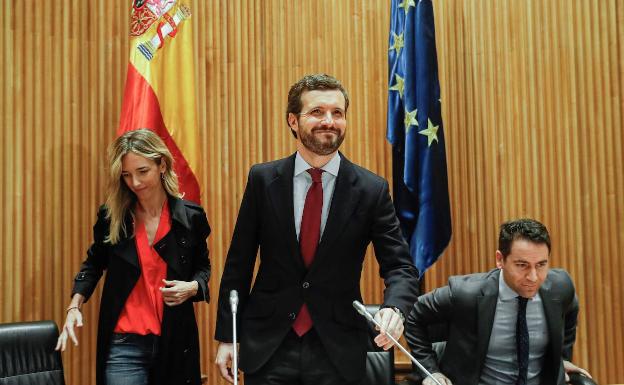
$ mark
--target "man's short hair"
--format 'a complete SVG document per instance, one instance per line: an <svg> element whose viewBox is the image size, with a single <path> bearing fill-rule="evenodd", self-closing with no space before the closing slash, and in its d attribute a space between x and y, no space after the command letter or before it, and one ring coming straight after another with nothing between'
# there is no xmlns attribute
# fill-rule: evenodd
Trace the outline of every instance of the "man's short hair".
<svg viewBox="0 0 624 385"><path fill-rule="evenodd" d="M298 116L302 108L301 96L305 91L320 90L338 90L342 92L345 100L345 112L346 114L349 104L349 98L345 89L337 79L327 74L308 74L292 85L289 91L286 114L287 125L290 112ZM291 127L291 131L294 137L298 138L296 133Z"/></svg>
<svg viewBox="0 0 624 385"><path fill-rule="evenodd" d="M513 241L520 239L526 240L538 244L547 244L549 255L551 250L551 240L546 226L536 220L528 218L523 218L521 219L513 220L503 223L500 227L498 250L502 253L503 258L510 254Z"/></svg>

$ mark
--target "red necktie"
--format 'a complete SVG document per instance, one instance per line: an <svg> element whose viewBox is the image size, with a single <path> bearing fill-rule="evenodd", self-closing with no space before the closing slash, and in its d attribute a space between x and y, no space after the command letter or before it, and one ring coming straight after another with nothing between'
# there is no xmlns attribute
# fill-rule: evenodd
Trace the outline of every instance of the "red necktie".
<svg viewBox="0 0 624 385"><path fill-rule="evenodd" d="M323 194L321 174L324 170L313 168L306 171L312 176L312 184L309 189L306 196L300 229L300 249L304 264L308 269L314 258L320 237L320 231L321 217L323 202ZM312 321L306 304L304 302L292 327L298 336L302 336L312 328Z"/></svg>

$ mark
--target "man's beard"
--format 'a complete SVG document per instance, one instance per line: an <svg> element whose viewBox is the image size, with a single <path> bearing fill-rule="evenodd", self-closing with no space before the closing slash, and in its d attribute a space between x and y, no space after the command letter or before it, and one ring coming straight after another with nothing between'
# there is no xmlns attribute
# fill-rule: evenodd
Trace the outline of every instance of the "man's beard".
<svg viewBox="0 0 624 385"><path fill-rule="evenodd" d="M302 130L298 133L302 143L307 149L316 154L323 156L332 154L339 148L344 139L344 133L341 134L340 130L336 129L325 129L314 128L309 133ZM332 131L336 134L333 140L329 141L319 139L313 132L318 130L327 131Z"/></svg>

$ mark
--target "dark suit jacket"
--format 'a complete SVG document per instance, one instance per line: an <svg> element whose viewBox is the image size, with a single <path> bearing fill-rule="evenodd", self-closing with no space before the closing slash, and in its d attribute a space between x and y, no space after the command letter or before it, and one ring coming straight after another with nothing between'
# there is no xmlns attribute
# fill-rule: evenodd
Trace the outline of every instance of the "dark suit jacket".
<svg viewBox="0 0 624 385"><path fill-rule="evenodd" d="M384 294L384 305L397 307L406 313L417 297L418 272L411 261L407 245L403 239L390 197L386 181L342 157L326 225L313 262L309 270L304 267L295 230L293 202L293 177L295 154L287 158L253 166L250 171L221 282L215 339L231 343L232 323L228 298L230 290L237 289L240 298L239 313L240 366L247 374L258 370L271 356L288 332L302 304L307 303L315 328L321 339L329 357L347 379L357 379L364 374L367 327L365 319L356 313L352 306L352 300L361 300L360 279L363 261L368 244L372 241L386 287ZM251 284L258 248L260 248L260 262L253 289Z"/></svg>
<svg viewBox="0 0 624 385"><path fill-rule="evenodd" d="M115 246L103 241L109 232L109 223L104 206L99 209L97 221L93 229L94 241L87 253L87 257L76 276L72 294L79 293L89 299L104 271L107 270L100 306L97 341L96 380L98 385L105 384L103 373L113 331L127 299L140 276L141 271L134 237L123 237ZM209 301L208 284L210 269L206 239L210 231L204 210L199 206L191 202L169 197L169 205L171 221L171 230L154 246L167 265L167 279L188 281L195 280L199 283L199 290L193 301ZM159 360L153 380L153 384L200 384L199 349L198 331L192 302L188 301L176 306L164 306L160 343ZM129 215L126 219L126 229L133 229L132 219Z"/></svg>
<svg viewBox="0 0 624 385"><path fill-rule="evenodd" d="M408 317L405 336L415 358L431 372L442 372L456 385L468 384L473 385L478 383L484 363L493 324L498 296L498 282L500 270L496 269L486 273L450 277L448 285L437 289L420 297ZM573 345L575 341L578 306L572 281L566 271L559 269L551 269L539 291L543 304L549 338L549 343L541 376L541 384L564 384L564 375L562 359L571 360ZM443 355L438 362L432 347L432 342L447 341ZM422 374L417 369L414 373L418 380L422 379Z"/></svg>

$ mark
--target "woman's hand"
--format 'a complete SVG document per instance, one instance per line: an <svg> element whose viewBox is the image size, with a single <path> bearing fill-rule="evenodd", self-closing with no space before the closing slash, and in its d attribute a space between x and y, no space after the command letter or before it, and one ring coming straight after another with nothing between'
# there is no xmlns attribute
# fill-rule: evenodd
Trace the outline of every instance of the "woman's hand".
<svg viewBox="0 0 624 385"><path fill-rule="evenodd" d="M59 350L64 351L66 347L68 336L77 347L78 341L75 332L75 327L83 327L83 321L82 314L80 309L86 298L81 293L75 293L67 309L67 313L65 323L57 341L57 344L55 350Z"/></svg>
<svg viewBox="0 0 624 385"><path fill-rule="evenodd" d="M75 327L82 327L83 325L82 315L80 310L78 306L70 306L66 317L65 323L61 332L58 338L57 343L55 350L65 351L67 343L68 335L77 347L78 341L75 332Z"/></svg>
<svg viewBox="0 0 624 385"><path fill-rule="evenodd" d="M163 282L165 286L160 288L165 304L169 306L174 306L179 305L197 294L199 286L198 281L180 281L174 280L170 281L163 279Z"/></svg>

